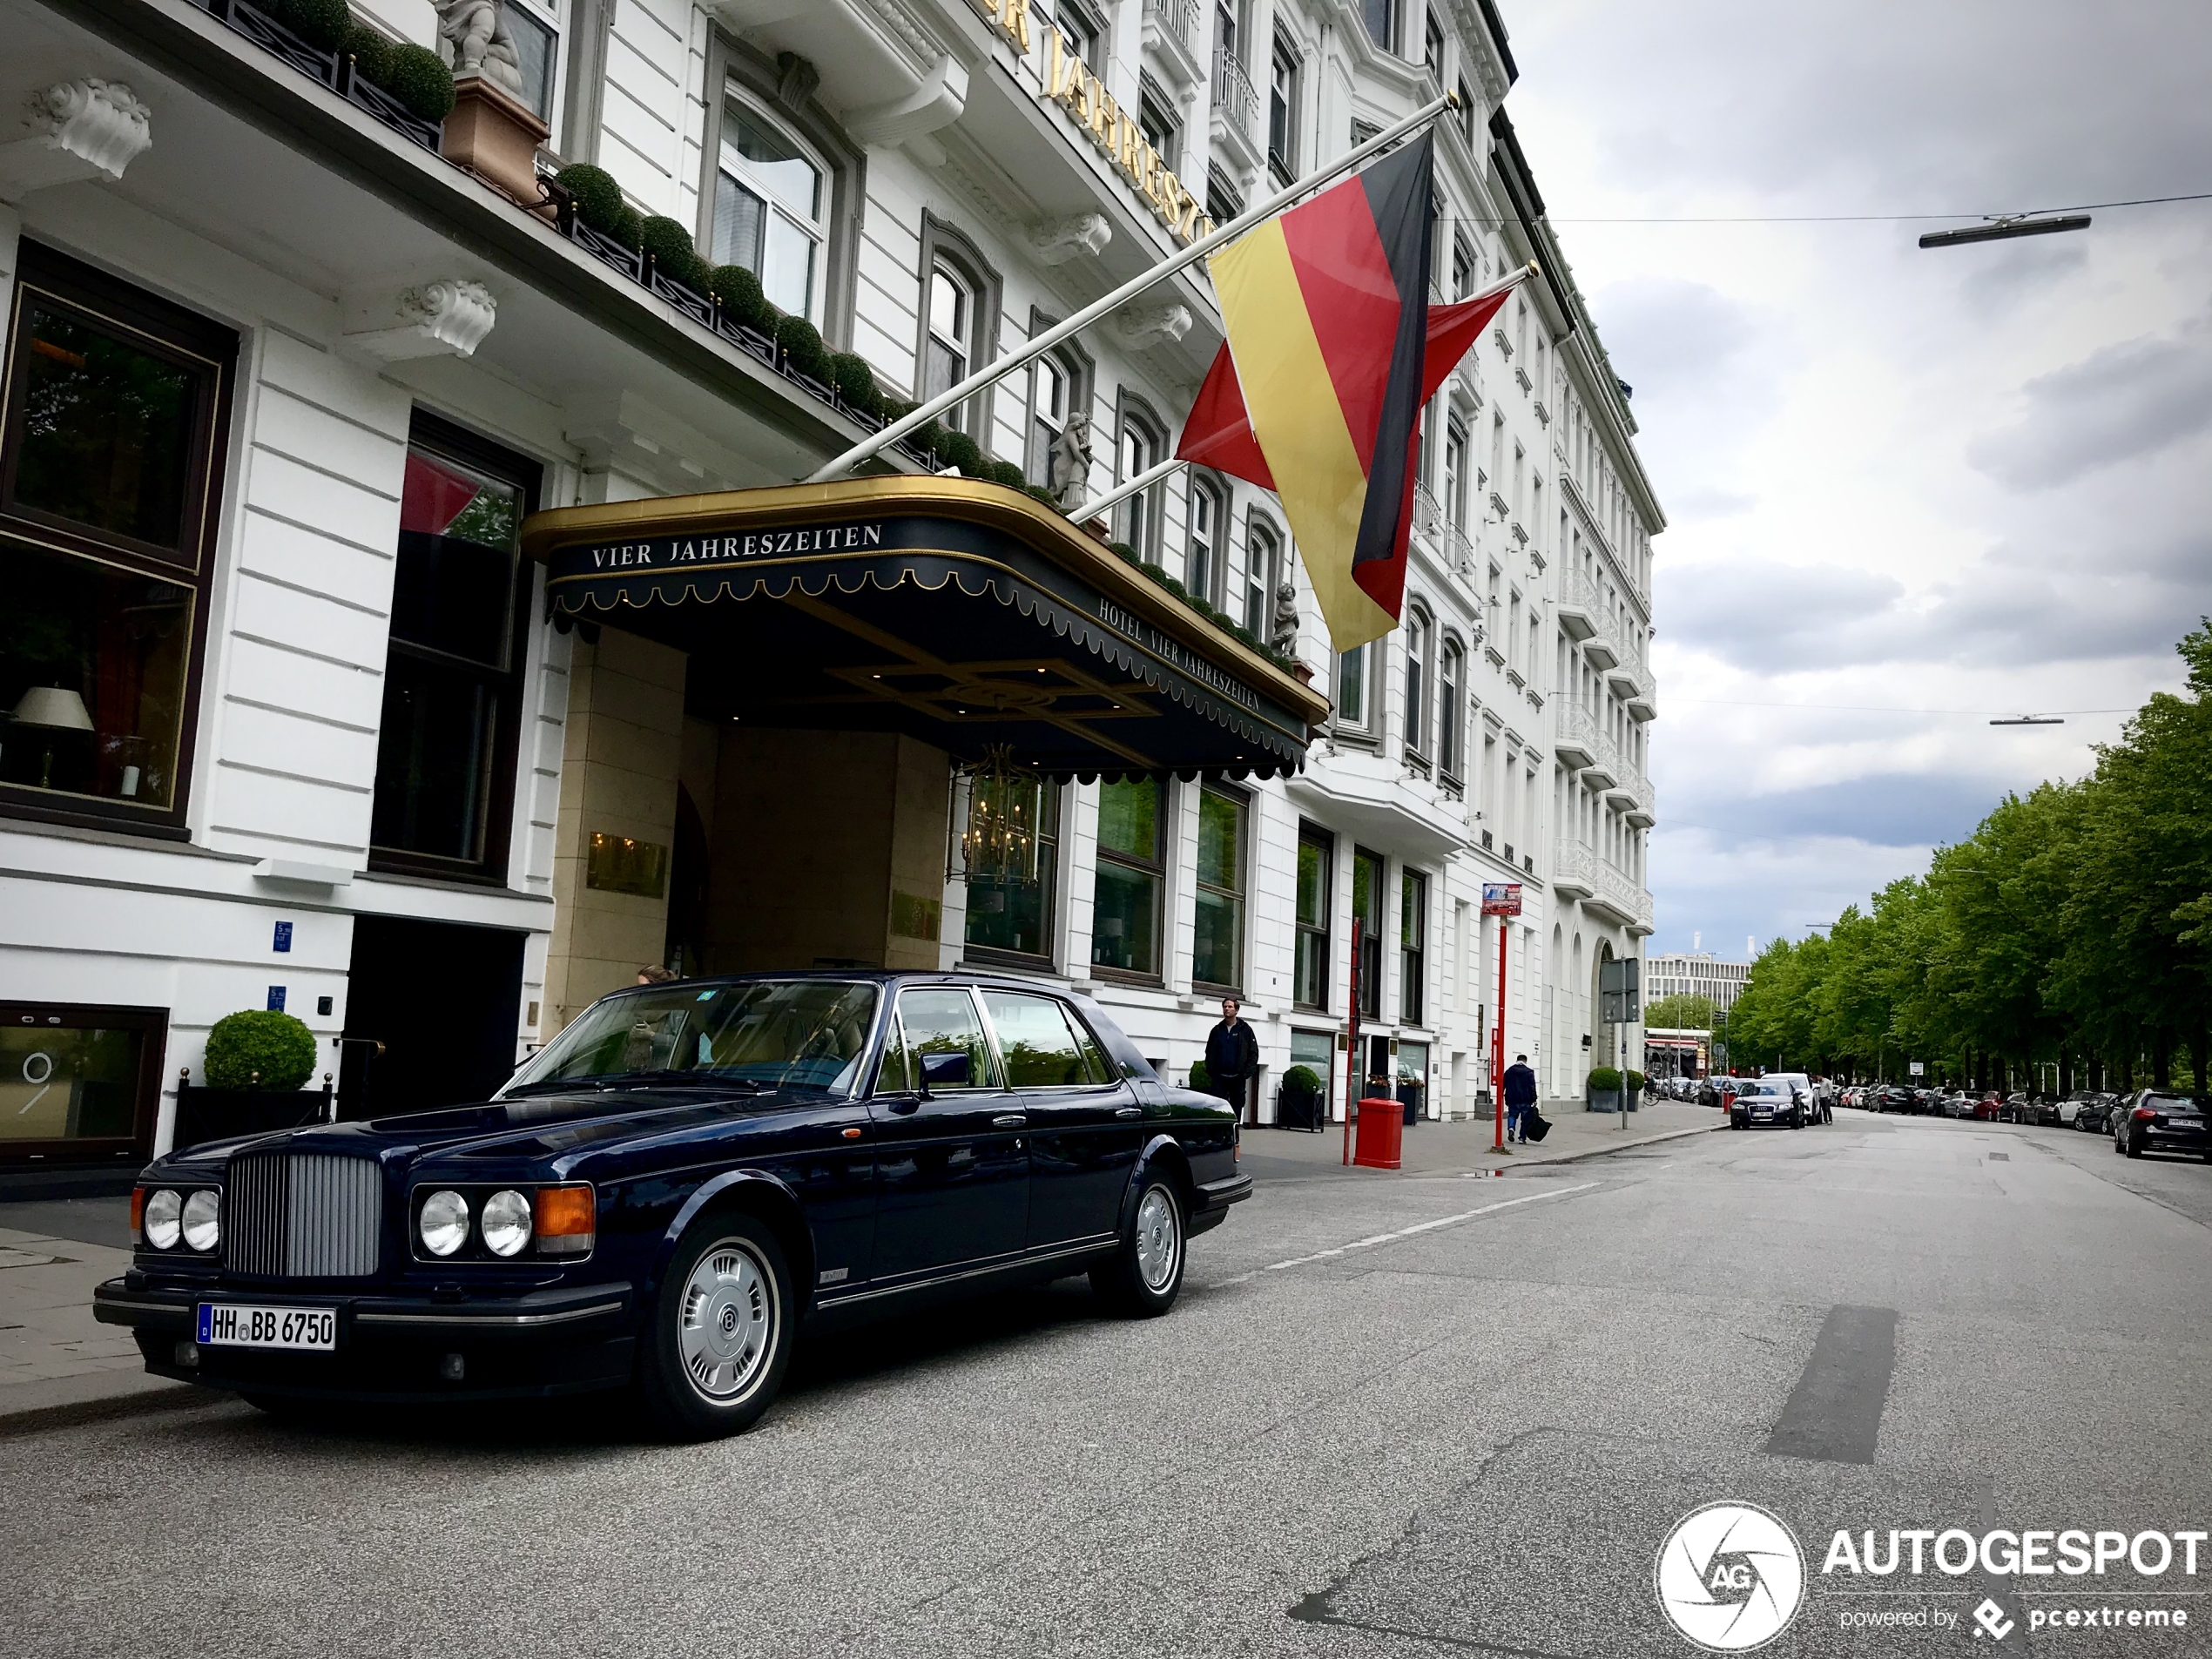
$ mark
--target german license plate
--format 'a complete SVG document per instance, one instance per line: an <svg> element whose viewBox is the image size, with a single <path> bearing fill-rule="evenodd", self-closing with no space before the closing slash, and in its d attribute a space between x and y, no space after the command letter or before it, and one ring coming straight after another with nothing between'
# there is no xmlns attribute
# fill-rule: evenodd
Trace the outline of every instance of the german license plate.
<svg viewBox="0 0 2212 1659"><path fill-rule="evenodd" d="M201 1345L310 1351L334 1351L335 1346L335 1311L328 1308L262 1306L202 1303L198 1309L197 1339Z"/></svg>

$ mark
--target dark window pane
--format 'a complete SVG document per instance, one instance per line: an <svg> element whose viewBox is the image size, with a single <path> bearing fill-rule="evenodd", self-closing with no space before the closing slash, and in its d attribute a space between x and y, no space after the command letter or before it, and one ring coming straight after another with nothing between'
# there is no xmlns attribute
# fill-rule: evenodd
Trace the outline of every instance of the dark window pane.
<svg viewBox="0 0 2212 1659"><path fill-rule="evenodd" d="M1049 997L985 990L981 994L995 1032L1011 1088L1078 1086L1094 1081L1059 1004Z"/></svg>
<svg viewBox="0 0 2212 1659"><path fill-rule="evenodd" d="M167 549L180 546L196 412L206 388L205 373L155 354L83 320L33 306L22 341L25 367L13 495L17 504Z"/></svg>
<svg viewBox="0 0 2212 1659"><path fill-rule="evenodd" d="M1146 779L1104 784L1102 787L1099 813L1099 845L1103 850L1154 863L1158 859L1158 783Z"/></svg>
<svg viewBox="0 0 2212 1659"><path fill-rule="evenodd" d="M497 692L475 674L395 651L388 658L370 839L379 847L470 861L482 859L489 770L498 717Z"/></svg>
<svg viewBox="0 0 2212 1659"><path fill-rule="evenodd" d="M142 1031L41 1027L31 1029L12 1025L0 1028L0 1143L128 1137L136 1126Z"/></svg>
<svg viewBox="0 0 2212 1659"><path fill-rule="evenodd" d="M503 5L500 10L515 47L524 101L541 119L550 118L556 37L550 27L519 6Z"/></svg>
<svg viewBox="0 0 2212 1659"><path fill-rule="evenodd" d="M0 781L167 809L172 803L192 628L192 591L187 588L63 556L0 546Z"/></svg>
<svg viewBox="0 0 2212 1659"><path fill-rule="evenodd" d="M966 990L910 990L901 994L897 1006L910 1050L917 1055L964 1052L970 1056L970 1088L997 1088L996 1068L971 997Z"/></svg>
<svg viewBox="0 0 2212 1659"><path fill-rule="evenodd" d="M1094 964L1132 973L1157 973L1157 920L1159 880L1155 876L1102 860L1096 867L1092 961Z"/></svg>
<svg viewBox="0 0 2212 1659"><path fill-rule="evenodd" d="M455 462L412 450L408 456L392 625L393 637L460 656L496 670L507 667L512 645L517 533L522 509L521 493L515 486L485 478Z"/></svg>
<svg viewBox="0 0 2212 1659"><path fill-rule="evenodd" d="M1202 888L1196 894L1192 976L1195 981L1207 984L1233 987L1240 985L1239 960L1242 904L1234 897Z"/></svg>

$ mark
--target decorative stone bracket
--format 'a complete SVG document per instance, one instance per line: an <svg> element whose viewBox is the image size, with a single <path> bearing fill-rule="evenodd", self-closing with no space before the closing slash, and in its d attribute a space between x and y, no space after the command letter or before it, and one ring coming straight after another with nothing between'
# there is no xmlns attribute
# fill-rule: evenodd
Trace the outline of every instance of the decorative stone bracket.
<svg viewBox="0 0 2212 1659"><path fill-rule="evenodd" d="M1113 334L1122 345L1132 351L1180 341L1190 330L1194 321L1190 311L1178 301L1154 307L1130 307L1114 314L1111 325Z"/></svg>
<svg viewBox="0 0 2212 1659"><path fill-rule="evenodd" d="M347 326L340 343L355 354L380 361L395 361L445 354L469 357L491 330L496 320L496 300L483 284L469 279L447 277L407 288L395 294L360 298L347 304Z"/></svg>
<svg viewBox="0 0 2212 1659"><path fill-rule="evenodd" d="M0 145L0 200L14 201L32 191L93 179L119 179L129 163L151 145L151 111L125 84L89 77L56 83L31 94L26 101L24 123L35 136Z"/></svg>
<svg viewBox="0 0 2212 1659"><path fill-rule="evenodd" d="M1081 254L1096 256L1111 240L1112 230L1106 215L1094 211L1029 226L1024 235L1028 246L1040 263L1050 266L1061 266Z"/></svg>
<svg viewBox="0 0 2212 1659"><path fill-rule="evenodd" d="M913 91L894 100L848 111L843 121L847 133L855 142L868 147L900 145L934 132L959 118L964 108L969 80L968 66L948 52L941 55Z"/></svg>

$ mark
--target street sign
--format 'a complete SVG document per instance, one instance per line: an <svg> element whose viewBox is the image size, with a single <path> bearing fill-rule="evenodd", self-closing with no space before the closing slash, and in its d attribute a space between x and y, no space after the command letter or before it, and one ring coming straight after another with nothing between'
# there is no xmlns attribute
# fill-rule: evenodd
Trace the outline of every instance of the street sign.
<svg viewBox="0 0 2212 1659"><path fill-rule="evenodd" d="M1910 1061L1908 1069L1910 1075L1916 1077L1925 1075L1925 1062L1919 1061Z"/></svg>
<svg viewBox="0 0 2212 1659"><path fill-rule="evenodd" d="M1481 915L1517 916L1521 914L1521 883L1484 883L1482 890Z"/></svg>
<svg viewBox="0 0 2212 1659"><path fill-rule="evenodd" d="M1600 964L1601 1019L1606 1023L1634 1023L1641 1019L1640 978L1640 958L1618 958Z"/></svg>

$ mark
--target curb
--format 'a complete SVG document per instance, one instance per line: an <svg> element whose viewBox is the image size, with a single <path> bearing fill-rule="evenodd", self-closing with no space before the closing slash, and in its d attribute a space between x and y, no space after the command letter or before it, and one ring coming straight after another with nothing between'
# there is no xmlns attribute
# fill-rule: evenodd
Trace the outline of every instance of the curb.
<svg viewBox="0 0 2212 1659"><path fill-rule="evenodd" d="M229 1396L199 1386L153 1376L140 1371L115 1370L0 1386L0 1440L62 1427L138 1415L191 1409L223 1403Z"/></svg>
<svg viewBox="0 0 2212 1659"><path fill-rule="evenodd" d="M1509 1168L1533 1168L1571 1163L1724 1130L1729 1125L1724 1122L1718 1124L1663 1132L1628 1141L1620 1145L1595 1147L1550 1157L1540 1157L1525 1164L1516 1164ZM1507 1174L1511 1170L1506 1166L1498 1166L1471 1173Z"/></svg>

